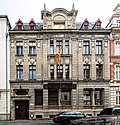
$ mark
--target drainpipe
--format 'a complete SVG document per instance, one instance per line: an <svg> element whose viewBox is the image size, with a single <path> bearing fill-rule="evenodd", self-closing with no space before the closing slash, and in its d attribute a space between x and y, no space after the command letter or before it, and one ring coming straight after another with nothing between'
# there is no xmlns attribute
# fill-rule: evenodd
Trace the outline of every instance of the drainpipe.
<svg viewBox="0 0 120 125"><path fill-rule="evenodd" d="M8 36L7 29L8 21L6 21L6 35L5 33L6 37L5 35L6 40L6 120L8 120L8 72L7 74L8 70L8 62L7 61L8 61L7 57L8 59L7 55L8 57L7 51L8 53L7 48L8 43L7 45Z"/></svg>

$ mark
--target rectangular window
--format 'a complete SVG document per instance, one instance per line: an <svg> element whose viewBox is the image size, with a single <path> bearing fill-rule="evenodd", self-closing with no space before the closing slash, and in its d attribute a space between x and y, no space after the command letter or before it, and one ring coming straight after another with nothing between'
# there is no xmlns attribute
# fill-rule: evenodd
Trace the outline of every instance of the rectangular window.
<svg viewBox="0 0 120 125"><path fill-rule="evenodd" d="M35 80L36 78L36 66L34 65L30 65L29 68L29 79L32 80L32 79Z"/></svg>
<svg viewBox="0 0 120 125"><path fill-rule="evenodd" d="M62 91L61 94L61 105L71 105L71 92L69 91Z"/></svg>
<svg viewBox="0 0 120 125"><path fill-rule="evenodd" d="M63 65L57 65L57 77L58 79L62 79L63 77Z"/></svg>
<svg viewBox="0 0 120 125"><path fill-rule="evenodd" d="M84 90L84 105L91 105L92 103L91 93L91 89L89 90Z"/></svg>
<svg viewBox="0 0 120 125"><path fill-rule="evenodd" d="M32 55L36 54L36 42L34 41L29 41L29 54Z"/></svg>
<svg viewBox="0 0 120 125"><path fill-rule="evenodd" d="M115 68L115 78L116 80L120 80L120 66L118 65L116 65Z"/></svg>
<svg viewBox="0 0 120 125"><path fill-rule="evenodd" d="M35 92L35 105L43 105L43 90L36 89Z"/></svg>
<svg viewBox="0 0 120 125"><path fill-rule="evenodd" d="M54 79L54 65L50 65L50 78L53 79Z"/></svg>
<svg viewBox="0 0 120 125"><path fill-rule="evenodd" d="M57 40L56 43L56 53L60 53L59 52L62 54L63 53L62 40Z"/></svg>
<svg viewBox="0 0 120 125"><path fill-rule="evenodd" d="M89 42L90 41L87 40L83 41L83 54L89 54L90 53L90 49Z"/></svg>
<svg viewBox="0 0 120 125"><path fill-rule="evenodd" d="M23 79L23 65L17 65L16 67L17 71L16 75L17 73L17 79Z"/></svg>
<svg viewBox="0 0 120 125"><path fill-rule="evenodd" d="M69 65L66 65L65 67L66 79L69 79Z"/></svg>
<svg viewBox="0 0 120 125"><path fill-rule="evenodd" d="M90 79L90 65L84 65L83 69L84 67L84 79Z"/></svg>
<svg viewBox="0 0 120 125"><path fill-rule="evenodd" d="M116 104L120 104L120 91L116 91Z"/></svg>
<svg viewBox="0 0 120 125"><path fill-rule="evenodd" d="M102 40L97 40L96 43L96 54L102 54Z"/></svg>
<svg viewBox="0 0 120 125"><path fill-rule="evenodd" d="M103 65L96 65L96 79L102 79L103 69Z"/></svg>
<svg viewBox="0 0 120 125"><path fill-rule="evenodd" d="M97 88L94 92L95 104L96 105L102 105L103 103L102 95L103 91L104 90L100 90L98 89L97 91Z"/></svg>
<svg viewBox="0 0 120 125"><path fill-rule="evenodd" d="M23 55L23 41L17 41L16 44L16 54L19 55Z"/></svg>
<svg viewBox="0 0 120 125"><path fill-rule="evenodd" d="M118 42L116 42L115 47L115 55L120 55L120 43Z"/></svg>
<svg viewBox="0 0 120 125"><path fill-rule="evenodd" d="M65 54L69 54L69 40L65 40Z"/></svg>
<svg viewBox="0 0 120 125"><path fill-rule="evenodd" d="M50 40L50 54L54 54L54 44L53 40Z"/></svg>

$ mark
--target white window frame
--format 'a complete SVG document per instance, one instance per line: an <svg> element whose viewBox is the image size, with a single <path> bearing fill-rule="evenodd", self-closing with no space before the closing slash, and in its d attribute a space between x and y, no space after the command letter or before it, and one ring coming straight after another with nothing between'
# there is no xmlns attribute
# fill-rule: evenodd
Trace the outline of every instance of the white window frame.
<svg viewBox="0 0 120 125"><path fill-rule="evenodd" d="M115 55L120 55L120 41L118 40L116 40L115 43Z"/></svg>
<svg viewBox="0 0 120 125"><path fill-rule="evenodd" d="M120 80L120 65L116 64L115 67L115 80Z"/></svg>
<svg viewBox="0 0 120 125"><path fill-rule="evenodd" d="M116 91L116 104L120 104L120 91Z"/></svg>

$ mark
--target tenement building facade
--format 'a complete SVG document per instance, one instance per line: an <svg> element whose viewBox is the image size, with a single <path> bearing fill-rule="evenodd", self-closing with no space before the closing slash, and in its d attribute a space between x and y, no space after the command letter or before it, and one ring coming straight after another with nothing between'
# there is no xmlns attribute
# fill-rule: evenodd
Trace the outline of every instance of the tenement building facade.
<svg viewBox="0 0 120 125"><path fill-rule="evenodd" d="M113 11L114 13L111 17L109 22L107 26L108 29L111 29L110 42L110 103L112 107L115 106L120 106L120 4L118 4Z"/></svg>
<svg viewBox="0 0 120 125"><path fill-rule="evenodd" d="M55 8L50 12L46 10L46 5L41 13L41 18L43 21L43 23L36 23L32 18L29 23L24 23L19 19L13 29L9 31L10 37L10 65L11 71L10 71L11 103L11 119L30 119L45 118L49 118L59 112L67 110L82 111L87 114L96 115L105 107L109 106L109 69L109 40L110 30L102 29L100 19L96 20L94 23L90 23L86 18L82 23L76 21L76 17L78 12L73 5L71 12L63 8Z"/></svg>

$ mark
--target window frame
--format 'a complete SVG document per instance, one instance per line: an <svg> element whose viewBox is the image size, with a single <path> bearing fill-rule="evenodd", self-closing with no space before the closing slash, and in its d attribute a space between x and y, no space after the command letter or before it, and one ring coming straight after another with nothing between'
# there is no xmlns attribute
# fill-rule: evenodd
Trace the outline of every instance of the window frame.
<svg viewBox="0 0 120 125"><path fill-rule="evenodd" d="M23 41L16 41L16 55L23 55Z"/></svg>
<svg viewBox="0 0 120 125"><path fill-rule="evenodd" d="M83 54L90 54L90 40L83 40Z"/></svg>
<svg viewBox="0 0 120 125"><path fill-rule="evenodd" d="M23 78L23 65L16 65L16 77L18 80L22 80Z"/></svg>
<svg viewBox="0 0 120 125"><path fill-rule="evenodd" d="M88 64L84 64L83 67L84 79L85 80L90 79L90 65Z"/></svg>
<svg viewBox="0 0 120 125"><path fill-rule="evenodd" d="M36 65L29 65L29 80L36 80Z"/></svg>
<svg viewBox="0 0 120 125"><path fill-rule="evenodd" d="M96 54L102 54L103 52L103 44L102 46L103 41L101 40L96 40Z"/></svg>

